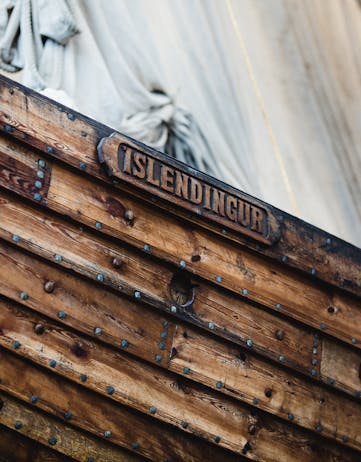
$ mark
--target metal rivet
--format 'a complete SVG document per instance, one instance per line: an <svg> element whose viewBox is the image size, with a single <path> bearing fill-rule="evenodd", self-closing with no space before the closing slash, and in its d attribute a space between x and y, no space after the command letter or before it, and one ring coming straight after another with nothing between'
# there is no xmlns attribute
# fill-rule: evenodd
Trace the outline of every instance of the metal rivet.
<svg viewBox="0 0 361 462"><path fill-rule="evenodd" d="M51 445L55 445L57 443L57 439L54 437L52 437L48 439L49 444Z"/></svg>
<svg viewBox="0 0 361 462"><path fill-rule="evenodd" d="M315 366L316 364L317 366L317 362L318 362L316 358L313 358L311 362L311 364Z"/></svg>
<svg viewBox="0 0 361 462"><path fill-rule="evenodd" d="M155 361L157 362L161 362L162 360L162 356L160 355L155 355Z"/></svg>
<svg viewBox="0 0 361 462"><path fill-rule="evenodd" d="M326 242L328 246L329 245L333 242L332 241L331 238L327 238Z"/></svg>
<svg viewBox="0 0 361 462"><path fill-rule="evenodd" d="M253 400L253 404L256 405L259 403L259 399L258 398L254 398Z"/></svg>
<svg viewBox="0 0 361 462"><path fill-rule="evenodd" d="M214 440L217 444L218 443L221 441L221 437L217 435L218 436L215 436Z"/></svg>
<svg viewBox="0 0 361 462"><path fill-rule="evenodd" d="M113 395L115 390L114 389L112 386L107 386L106 390L107 394L112 395Z"/></svg>
<svg viewBox="0 0 361 462"><path fill-rule="evenodd" d="M134 219L134 212L131 210L126 210L124 214L124 218L128 221L133 221Z"/></svg>
<svg viewBox="0 0 361 462"><path fill-rule="evenodd" d="M248 290L244 288L243 290L242 288L242 294L245 296L249 295L248 294Z"/></svg>
<svg viewBox="0 0 361 462"><path fill-rule="evenodd" d="M104 434L105 438L110 438L111 436L111 431L107 430L109 431L105 431Z"/></svg>
<svg viewBox="0 0 361 462"><path fill-rule="evenodd" d="M129 346L129 342L125 339L124 338L121 342L121 346L124 348L127 348Z"/></svg>
<svg viewBox="0 0 361 462"><path fill-rule="evenodd" d="M143 249L144 251L149 252L150 252L150 245L148 244L144 244Z"/></svg>
<svg viewBox="0 0 361 462"><path fill-rule="evenodd" d="M279 361L281 362L285 362L285 357L282 355L279 356Z"/></svg>
<svg viewBox="0 0 361 462"><path fill-rule="evenodd" d="M281 261L282 263L286 263L287 261L287 255L286 257L285 255L281 257Z"/></svg>
<svg viewBox="0 0 361 462"><path fill-rule="evenodd" d="M316 427L316 432L320 433L321 431L322 433L322 428L321 424L318 424Z"/></svg>
<svg viewBox="0 0 361 462"><path fill-rule="evenodd" d="M38 164L41 168L45 168L46 164L46 161L42 159L38 159Z"/></svg>
<svg viewBox="0 0 361 462"><path fill-rule="evenodd" d="M288 414L288 419L291 421L295 420L294 419L294 415L291 413Z"/></svg>
<svg viewBox="0 0 361 462"><path fill-rule="evenodd" d="M37 395L32 395L30 400L32 404L33 403L34 404L38 402L38 398L39 399Z"/></svg>
<svg viewBox="0 0 361 462"><path fill-rule="evenodd" d="M320 329L324 330L325 328L326 330L326 325L323 323L320 324Z"/></svg>
<svg viewBox="0 0 361 462"><path fill-rule="evenodd" d="M20 348L21 344L19 341L15 340L12 345L14 349L16 349Z"/></svg>
<svg viewBox="0 0 361 462"><path fill-rule="evenodd" d="M272 396L272 389L270 388L266 388L264 392L266 397L269 398Z"/></svg>
<svg viewBox="0 0 361 462"><path fill-rule="evenodd" d="M12 241L16 243L18 243L20 241L20 237L19 236L14 234L13 236L12 234Z"/></svg>
<svg viewBox="0 0 361 462"><path fill-rule="evenodd" d="M253 345L253 341L251 339L247 339L246 344L247 342L247 346L251 348Z"/></svg>
<svg viewBox="0 0 361 462"><path fill-rule="evenodd" d="M316 340L314 340L313 343L313 347L316 348L319 346L319 342Z"/></svg>
<svg viewBox="0 0 361 462"><path fill-rule="evenodd" d="M170 327L169 326L169 322L168 321L164 321L163 326L166 328Z"/></svg>
<svg viewBox="0 0 361 462"><path fill-rule="evenodd" d="M155 406L151 406L149 412L151 412L149 413L153 415L155 414L157 410Z"/></svg>
<svg viewBox="0 0 361 462"><path fill-rule="evenodd" d="M354 338L351 339L352 344L356 344L357 342L358 341Z"/></svg>
<svg viewBox="0 0 361 462"><path fill-rule="evenodd" d="M102 328L98 327L95 327L94 330L94 334L97 335L101 335L102 333Z"/></svg>
<svg viewBox="0 0 361 462"><path fill-rule="evenodd" d="M159 348L160 350L164 350L166 347L165 343L161 342L159 344Z"/></svg>
<svg viewBox="0 0 361 462"><path fill-rule="evenodd" d="M216 383L216 387L219 389L220 389L224 386L223 385L221 381L217 381Z"/></svg>
<svg viewBox="0 0 361 462"><path fill-rule="evenodd" d="M50 146L46 146L46 152L51 153L53 153L53 148Z"/></svg>
<svg viewBox="0 0 361 462"><path fill-rule="evenodd" d="M311 273L313 276L317 275L317 270L314 268L311 269Z"/></svg>
<svg viewBox="0 0 361 462"><path fill-rule="evenodd" d="M208 324L208 328L212 330L216 327L215 326L213 322L209 322Z"/></svg>
<svg viewBox="0 0 361 462"><path fill-rule="evenodd" d="M216 276L215 279L217 282L221 283L222 281L222 277L220 276Z"/></svg>
<svg viewBox="0 0 361 462"><path fill-rule="evenodd" d="M42 188L42 182L38 180L36 180L35 183L35 187L39 189Z"/></svg>
<svg viewBox="0 0 361 462"><path fill-rule="evenodd" d="M87 376L85 374L81 374L80 377L80 381L82 382L86 382L87 380Z"/></svg>
<svg viewBox="0 0 361 462"><path fill-rule="evenodd" d="M330 376L329 380L328 380L330 385L334 385L335 381L335 379L331 377Z"/></svg>
<svg viewBox="0 0 361 462"><path fill-rule="evenodd" d="M67 420L71 420L73 416L71 412L69 411L68 411L64 413L64 418Z"/></svg>
<svg viewBox="0 0 361 462"><path fill-rule="evenodd" d="M359 390L355 390L354 395L356 396L354 397L360 398L361 394L361 391Z"/></svg>
<svg viewBox="0 0 361 462"><path fill-rule="evenodd" d="M342 438L343 442L346 443L350 440L349 439L347 435L343 435Z"/></svg>
<svg viewBox="0 0 361 462"><path fill-rule="evenodd" d="M136 291L134 292L134 296L136 299L140 299L141 297L141 292L140 291Z"/></svg>
<svg viewBox="0 0 361 462"><path fill-rule="evenodd" d="M317 374L317 371L314 369L311 370L311 375L314 376L318 375Z"/></svg>
<svg viewBox="0 0 361 462"><path fill-rule="evenodd" d="M103 226L101 222L97 221L96 221L95 225L96 229L100 230L101 228L102 230L102 226Z"/></svg>
<svg viewBox="0 0 361 462"><path fill-rule="evenodd" d="M183 260L182 259L179 263L179 264L181 268L185 268L186 266L186 262Z"/></svg>
<svg viewBox="0 0 361 462"><path fill-rule="evenodd" d="M318 352L317 348L313 348L312 351L312 352L315 356Z"/></svg>
<svg viewBox="0 0 361 462"><path fill-rule="evenodd" d="M28 299L28 295L27 292L21 292L20 295L21 300L26 300Z"/></svg>
<svg viewBox="0 0 361 462"><path fill-rule="evenodd" d="M75 117L72 113L68 113L67 116L68 119L72 121L74 121Z"/></svg>
<svg viewBox="0 0 361 462"><path fill-rule="evenodd" d="M184 374L189 374L190 372L190 368L188 367L184 367L183 370Z"/></svg>
<svg viewBox="0 0 361 462"><path fill-rule="evenodd" d="M40 193L34 193L33 198L35 199L33 200L40 201L41 199L42 198Z"/></svg>
<svg viewBox="0 0 361 462"><path fill-rule="evenodd" d="M55 282L50 280L45 282L43 288L44 286L44 291L48 293L52 293L54 290L55 286Z"/></svg>
<svg viewBox="0 0 361 462"><path fill-rule="evenodd" d="M122 267L122 262L118 257L114 257L112 260L112 265L113 267L118 269Z"/></svg>
<svg viewBox="0 0 361 462"><path fill-rule="evenodd" d="M94 462L94 459L92 457L88 457L86 460L86 462Z"/></svg>
<svg viewBox="0 0 361 462"><path fill-rule="evenodd" d="M86 170L86 163L82 162L81 163L80 161L79 166L81 170Z"/></svg>
<svg viewBox="0 0 361 462"><path fill-rule="evenodd" d="M137 450L139 447L139 443L137 442L133 442L132 444L132 448L135 450Z"/></svg>
<svg viewBox="0 0 361 462"><path fill-rule="evenodd" d="M103 282L104 282L104 275L102 274L97 274L96 279L98 280L96 281Z"/></svg>
<svg viewBox="0 0 361 462"><path fill-rule="evenodd" d="M9 133L12 132L13 132L13 127L9 125L4 125L4 130Z"/></svg>
<svg viewBox="0 0 361 462"><path fill-rule="evenodd" d="M166 339L168 336L167 332L163 331L162 333L161 331L161 338Z"/></svg>
<svg viewBox="0 0 361 462"><path fill-rule="evenodd" d="M11 88L10 87L9 92L12 96L14 94L14 90L15 89Z"/></svg>
<svg viewBox="0 0 361 462"><path fill-rule="evenodd" d="M41 323L37 323L34 327L34 332L38 335L39 335L43 334L45 330L45 326Z"/></svg>
<svg viewBox="0 0 361 462"><path fill-rule="evenodd" d="M279 311L281 311L281 304L277 303L276 305L276 309Z"/></svg>
<svg viewBox="0 0 361 462"><path fill-rule="evenodd" d="M58 313L58 317L61 319L65 319L66 315L67 314L63 311L59 311Z"/></svg>
<svg viewBox="0 0 361 462"><path fill-rule="evenodd" d="M275 333L275 338L281 341L284 339L284 331L281 329L277 329Z"/></svg>
<svg viewBox="0 0 361 462"><path fill-rule="evenodd" d="M15 428L18 429L22 428L23 425L21 421L16 421L14 425Z"/></svg>
<svg viewBox="0 0 361 462"><path fill-rule="evenodd" d="M37 174L38 178L43 179L44 177L44 172L39 170L38 172L37 170Z"/></svg>
<svg viewBox="0 0 361 462"><path fill-rule="evenodd" d="M181 424L184 429L186 429L188 427L188 423L184 421L183 420L182 424Z"/></svg>
<svg viewBox="0 0 361 462"><path fill-rule="evenodd" d="M62 256L58 254L56 254L54 258L55 258L55 261L60 262L62 262Z"/></svg>
<svg viewBox="0 0 361 462"><path fill-rule="evenodd" d="M173 313L177 313L177 307L173 305L171 307L171 312Z"/></svg>
<svg viewBox="0 0 361 462"><path fill-rule="evenodd" d="M223 229L221 230L222 234L227 235L227 230Z"/></svg>
<svg viewBox="0 0 361 462"><path fill-rule="evenodd" d="M54 368L56 365L56 360L53 359L52 358L49 362L50 367Z"/></svg>
<svg viewBox="0 0 361 462"><path fill-rule="evenodd" d="M254 435L256 432L256 426L254 424L250 424L248 428L248 433L252 435Z"/></svg>

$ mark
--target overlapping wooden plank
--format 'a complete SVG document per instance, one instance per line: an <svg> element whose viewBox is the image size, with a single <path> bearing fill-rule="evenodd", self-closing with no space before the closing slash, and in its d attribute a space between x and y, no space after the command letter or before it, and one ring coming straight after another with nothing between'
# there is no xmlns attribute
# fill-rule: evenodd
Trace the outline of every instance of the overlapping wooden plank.
<svg viewBox="0 0 361 462"><path fill-rule="evenodd" d="M25 437L15 430L10 429L0 424L0 462L12 462L16 459L16 462L71 462L75 460L65 456L48 448L45 446L41 445L37 442Z"/></svg>
<svg viewBox="0 0 361 462"><path fill-rule="evenodd" d="M154 420L147 419L138 413L132 413L127 408L116 405L112 401L102 398L96 394L45 370L37 367L5 351L0 351L0 389L25 402L32 403L34 407L42 410L92 434L97 437L103 439L105 432L111 432L111 442L154 461L165 460L175 461L203 462L207 460L221 460L225 462L235 462L239 457L184 434ZM156 408L150 409L151 413L156 412Z"/></svg>
<svg viewBox="0 0 361 462"><path fill-rule="evenodd" d="M312 351L314 339L313 333L253 306L240 299L201 281L196 281L194 302L189 306L178 305L171 297L170 288L174 273L171 269L121 246L91 235L53 216L38 212L0 192L2 217L0 225L0 237L13 241L15 235L18 245L46 258L55 261L64 266L110 286L134 297L138 297L155 307L165 310L197 325L240 344L253 349L275 360L281 364L285 364L316 378L319 364L312 367L311 361L316 358ZM115 257L124 263L120 270L113 267L111 262ZM287 333L281 343L276 337L274 332L279 329ZM22 224L27 223L26 229Z"/></svg>
<svg viewBox="0 0 361 462"><path fill-rule="evenodd" d="M342 388L347 390L357 398L361 398L361 355L356 351L351 351L343 345L332 342L330 339L324 339L322 349L322 355L320 371L320 376L323 381L333 386L337 386L338 383L342 382Z"/></svg>
<svg viewBox="0 0 361 462"><path fill-rule="evenodd" d="M189 327L178 325L173 343L173 353L170 363L169 370L185 374L190 378L217 389L220 391L259 408L277 415L295 424L300 425L330 438L334 438L361 451L361 407L352 400L306 380L266 363L252 354L205 336ZM339 358L340 351L336 347L333 351L335 358ZM353 367L349 363L347 368L348 374ZM345 355L348 359L351 355ZM335 370L335 364L331 369Z"/></svg>
<svg viewBox="0 0 361 462"><path fill-rule="evenodd" d="M152 416L181 427L186 431L207 438L214 429L220 430L212 436L212 442L220 446L226 446L253 460L282 461L313 461L322 456L324 461L347 460L357 460L359 453L351 452L293 426L288 425L260 414L259 419L263 426L257 431L252 430L255 420L254 412L212 392L206 392L202 387L198 387L185 380L181 381L168 378L159 371L149 377L149 366L143 365L140 372L135 361L127 360L123 357L84 339L81 339L83 349L87 351L87 356L77 356L71 353L71 348L74 342L79 342L79 337L48 322L40 340L33 332L33 326L36 321L29 312L14 308L3 301L0 312L0 322L3 334L0 338L0 345L13 351L20 356L30 359L54 372L76 381L90 389L117 401L125 403L150 415L150 406L156 406L156 413ZM106 390L110 380L116 384L111 394ZM82 382L80 378L81 374L86 374L86 380ZM216 417L213 423L210 418L212 414ZM110 364L116 361L116 368ZM208 430L202 431L203 425ZM55 358L56 364L50 361Z"/></svg>
<svg viewBox="0 0 361 462"><path fill-rule="evenodd" d="M244 250L195 229L189 229L182 224L133 200L125 194L92 182L54 164L51 168L51 183L48 195L39 195L38 200L46 202L49 207L74 219L108 234L125 240L143 249L145 245L155 255L178 264L182 262L187 268L206 279L211 279L219 285L256 301L276 311L280 309L284 313L318 329L325 330L331 334L357 347L361 347L360 335L361 315L360 303L346 294L319 287L312 281L279 265L269 262ZM4 142L0 147L0 151L19 162L24 158L33 158L33 164L37 165L38 155L27 151L18 145L16 150L11 148L11 144ZM11 183L1 182L2 186L12 188Z"/></svg>
<svg viewBox="0 0 361 462"><path fill-rule="evenodd" d="M0 393L0 401L2 405L0 412L0 424L12 429L16 428L16 431L27 437L51 448L62 454L80 462L100 461L105 462L140 462L144 459L120 448L115 447L100 439L95 438L85 433L75 429L52 417L27 406L4 393Z"/></svg>
<svg viewBox="0 0 361 462"><path fill-rule="evenodd" d="M112 130L27 89L1 76L0 82L1 104L0 119L6 132L25 141L30 145L34 146L80 169L88 172L106 181L107 179L97 161L96 148L100 138L111 134ZM281 239L271 247L260 245L230 230L226 237L242 243L259 253L279 260L283 257L287 257L286 264L310 273L318 272L316 277L341 287L345 290L361 295L361 277L360 250L353 246L272 207L274 213L282 224L282 232ZM158 201L156 205L220 234L224 231L194 214L190 215L181 208L175 209L173 203ZM147 148L140 143L133 142L126 137L122 137L126 143L146 153L148 152L164 161L165 157ZM187 167L176 161L168 159L167 161L187 172ZM148 201L152 198L140 194L143 200ZM198 174L202 178L209 181L208 175ZM127 189L125 184L118 186Z"/></svg>
<svg viewBox="0 0 361 462"><path fill-rule="evenodd" d="M304 381L236 347L228 346L193 330L184 323L178 322L176 326L170 319L117 295L107 292L103 288L46 264L33 255L28 255L0 241L0 293L32 308L88 335L94 335L94 326L101 326L102 334L98 339L130 352L151 362L160 351L165 357L169 357L172 350L170 363L164 361L158 364L241 400L267 411L289 420L314 431L322 424L323 434L337 439L355 447L361 446L357 436L358 423L361 419L361 408L343 397ZM359 367L361 356L336 344L332 352L332 358L348 358L344 373L349 381L354 375L354 383L359 380ZM324 338L315 339L315 348L324 351ZM342 377L332 362L333 377L342 384ZM274 332L281 343L286 332L279 330ZM356 392L358 385L354 384L351 394ZM28 295L21 300L20 293Z"/></svg>

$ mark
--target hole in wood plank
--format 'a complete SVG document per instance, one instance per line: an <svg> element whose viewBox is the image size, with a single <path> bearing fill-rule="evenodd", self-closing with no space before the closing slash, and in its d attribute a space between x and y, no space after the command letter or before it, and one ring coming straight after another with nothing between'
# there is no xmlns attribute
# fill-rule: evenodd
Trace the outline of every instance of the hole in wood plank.
<svg viewBox="0 0 361 462"><path fill-rule="evenodd" d="M331 306L330 307L329 306L327 310L328 312L328 313L332 314L336 312L337 310L335 307Z"/></svg>
<svg viewBox="0 0 361 462"><path fill-rule="evenodd" d="M170 292L171 298L174 302L182 307L187 307L191 305L194 301L195 297L195 288L192 284L189 276L182 272L176 272L173 276L170 285Z"/></svg>
<svg viewBox="0 0 361 462"><path fill-rule="evenodd" d="M197 262L201 260L201 256L199 255L194 255L191 257L191 261L193 262Z"/></svg>

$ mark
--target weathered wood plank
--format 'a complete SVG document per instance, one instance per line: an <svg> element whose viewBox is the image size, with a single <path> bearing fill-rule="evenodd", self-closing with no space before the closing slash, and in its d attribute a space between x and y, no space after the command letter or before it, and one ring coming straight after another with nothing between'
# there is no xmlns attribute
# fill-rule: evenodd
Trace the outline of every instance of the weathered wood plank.
<svg viewBox="0 0 361 462"><path fill-rule="evenodd" d="M154 362L154 357L161 351L166 358L172 353L170 362L156 363L254 406L254 400L257 400L257 407L289 421L289 415L293 416L293 422L314 431L321 422L323 427L323 434L355 447L361 446L358 440L358 422L361 421L361 408L338 394L331 393L322 387L303 381L280 368L276 367L236 347L227 346L211 337L198 333L182 322L175 324L171 320L142 306L108 292L101 287L51 266L0 241L0 293L86 334L94 336L94 326L102 326L102 335L96 337L118 348L123 346L119 339L126 340L126 350L141 358ZM335 361L332 362L333 377L341 384L341 388L348 387L351 394L354 394L360 385L358 368L361 361L361 356L347 348L344 352L341 346L333 344L332 358L348 358L346 367L335 367ZM324 338L314 339L318 350L324 352ZM280 330L276 334L277 338L282 343L285 332ZM29 296L23 300L19 296L22 292ZM349 387L350 380L353 378L353 388ZM347 381L343 387L343 375ZM267 398L265 390L272 395Z"/></svg>
<svg viewBox="0 0 361 462"><path fill-rule="evenodd" d="M103 240L60 220L56 217L41 213L0 192L2 217L0 225L0 237L12 241L14 236L21 236L17 244L41 256L53 261L56 255L60 255L59 264L78 272L94 280L100 277L103 283L134 297L139 296L146 302L153 306L167 311L228 339L252 349L282 364L290 366L311 376L312 370L316 371L315 378L317 378L318 365L311 367L311 362L315 357L312 353L314 338L313 333L264 311L197 279L194 303L190 307L177 304L172 298L170 290L174 273L171 269L112 242ZM111 265L114 257L125 263L121 269L116 269ZM281 343L276 337L274 332L279 329L287 333ZM23 223L27 223L27 227L23 228ZM137 292L140 287L143 294Z"/></svg>
<svg viewBox="0 0 361 462"><path fill-rule="evenodd" d="M357 398L361 398L361 355L356 351L351 351L343 345L332 342L330 339L325 338L323 342L322 351L322 355L320 371L320 377L324 382L336 387L338 383L342 382L342 388L347 390Z"/></svg>
<svg viewBox="0 0 361 462"><path fill-rule="evenodd" d="M109 181L104 174L97 160L96 146L100 138L111 134L112 130L41 96L2 76L0 82L1 106L0 119L8 133L7 127L13 128L11 135L23 140L30 145L45 151L50 156L54 156L105 181ZM279 261L282 257L287 257L286 264L309 273L317 271L316 277L338 286L342 286L344 290L361 295L361 261L359 249L277 209L271 208L282 223L282 232L281 239L271 247L260 245L231 231L227 232L227 238L238 241L263 255L267 255ZM191 215L178 207L176 211L173 203L157 201L158 206L209 229L218 234L222 233L222 229L215 227L209 222L196 215ZM124 142L136 147L144 152L148 152L162 160L163 156L139 143L134 142L123 136ZM187 170L181 163L167 159L178 167ZM143 200L147 201L152 199L137 192ZM208 182L209 176L197 173ZM127 190L125 184L117 186Z"/></svg>
<svg viewBox="0 0 361 462"><path fill-rule="evenodd" d="M281 461L313 461L322 456L322 460L328 461L343 460L357 460L359 453L350 452L345 448L341 449L325 439L321 439L302 430L270 418L260 412L257 418L254 413L211 392L206 393L204 389L195 386L186 380L181 381L168 379L159 371L150 378L148 374L149 368L144 364L139 374L136 363L110 351L104 347L100 350L96 343L81 339L82 348L88 352L86 357L75 356L71 352L72 345L80 339L69 331L65 332L49 322L46 323L46 330L41 336L41 342L33 331L33 326L39 319L20 309L15 310L3 302L0 312L0 323L3 334L0 338L0 345L47 368L103 395L107 395L106 386L111 382L116 384L114 392L109 398L129 405L149 414L150 406L156 405L155 418L160 418L174 425L179 425L179 416L182 421L183 429L202 437L206 437L206 433L200 429L205 425L208 431L217 427L217 432L211 436L218 445L231 446L229 438L235 439L232 449L237 452L242 446L241 454L254 460ZM79 378L82 373L86 373L87 379L84 383ZM262 424L254 431L252 426L256 421ZM217 414L213 423L209 420L210 414ZM50 365L50 360L56 358L55 368ZM20 345L14 349L14 339L19 341ZM117 370L111 365L112 361L116 362Z"/></svg>
<svg viewBox="0 0 361 462"><path fill-rule="evenodd" d="M67 457L44 446L35 441L28 439L15 430L10 429L4 426L0 425L0 462L12 462L16 459L16 462L69 462L74 461L74 459Z"/></svg>
<svg viewBox="0 0 361 462"><path fill-rule="evenodd" d="M104 441L91 436L75 429L45 414L39 412L1 392L0 399L2 406L0 412L0 424L12 429L16 428L19 433L27 437L51 448L75 460L83 462L89 460L108 462L141 462L143 459L123 449L115 447Z"/></svg>
<svg viewBox="0 0 361 462"><path fill-rule="evenodd" d="M25 402L31 403L36 407L73 425L86 431L99 438L104 439L104 431L111 431L111 442L154 461L162 460L198 462L215 459L231 462L235 462L239 457L184 434L156 421L131 412L126 408L104 398L54 374L50 374L44 369L36 367L14 355L4 351L0 351L0 389Z"/></svg>
<svg viewBox="0 0 361 462"><path fill-rule="evenodd" d="M291 422L312 430L361 450L361 406L356 404L353 400L332 392L321 386L316 385L271 365L251 354L221 342L215 342L213 338L204 336L190 327L178 325L173 343L174 352L170 361L169 369L175 372L186 374L189 378L207 385L268 412L275 414ZM338 368L333 363L332 368L334 374L338 379L342 370ZM334 358L340 358L340 352L337 347L333 349ZM351 365L348 361L347 374L350 374ZM351 356L346 354L345 359Z"/></svg>
<svg viewBox="0 0 361 462"><path fill-rule="evenodd" d="M136 202L123 193L118 193L99 184L95 184L56 165L51 165L51 183L48 196L41 196L41 200L47 203L50 208L112 236L125 240L143 249L145 244L151 249L151 253L178 265L181 260L193 272L241 295L247 294L248 298L275 310L280 309L286 314L317 329L321 329L361 349L360 330L357 326L361 323L361 312L360 303L345 294L316 286L315 282L290 271L284 267L268 262L266 266L263 259L248 252L195 229L189 229L182 224ZM0 138L0 151L19 162L24 158L32 158L35 167L39 157L18 145L15 151L8 143L2 143ZM10 182L1 182L2 186L13 189ZM128 210L133 218L127 219ZM198 261L192 261L196 254ZM17 171L22 174L18 166Z"/></svg>

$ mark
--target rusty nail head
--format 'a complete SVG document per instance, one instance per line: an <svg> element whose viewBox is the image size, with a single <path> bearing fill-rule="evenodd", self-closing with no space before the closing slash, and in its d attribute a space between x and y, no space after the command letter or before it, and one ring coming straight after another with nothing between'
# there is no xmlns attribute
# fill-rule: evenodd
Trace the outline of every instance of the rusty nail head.
<svg viewBox="0 0 361 462"><path fill-rule="evenodd" d="M45 328L44 324L40 323L37 323L34 327L34 332L38 335L40 335L44 333L45 329Z"/></svg>
<svg viewBox="0 0 361 462"><path fill-rule="evenodd" d="M283 340L284 336L284 331L281 329L277 329L275 333L275 335L276 339L281 340Z"/></svg>
<svg viewBox="0 0 361 462"><path fill-rule="evenodd" d="M55 286L55 282L51 280L47 281L46 281L44 285L44 291L48 293L52 293L54 290Z"/></svg>

